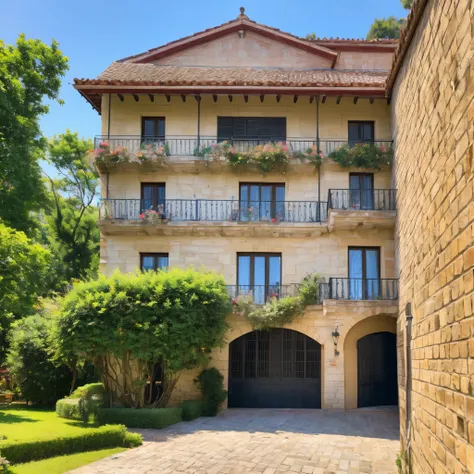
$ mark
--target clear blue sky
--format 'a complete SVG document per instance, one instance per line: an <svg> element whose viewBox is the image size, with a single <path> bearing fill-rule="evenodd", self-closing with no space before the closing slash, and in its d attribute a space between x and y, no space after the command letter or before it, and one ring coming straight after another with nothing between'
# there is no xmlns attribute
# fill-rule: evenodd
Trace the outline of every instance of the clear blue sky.
<svg viewBox="0 0 474 474"><path fill-rule="evenodd" d="M71 85L74 77L93 78L105 69L112 61L153 48L165 43L236 18L239 13L239 7L244 6L249 17L253 20L301 36L314 31L317 36L364 37L374 18L392 15L399 17L406 16L406 12L401 6L399 0L291 0L177 0L171 1L153 0L1 0L2 22L0 37L8 44L14 43L19 33L25 33L27 37L38 38L47 43L54 39L58 41L64 54L68 56L70 68L63 82L61 97L66 103L62 106L52 104L49 115L41 119L42 132L47 136L62 132L67 128L79 132L80 136L92 137L100 132L100 117Z"/></svg>

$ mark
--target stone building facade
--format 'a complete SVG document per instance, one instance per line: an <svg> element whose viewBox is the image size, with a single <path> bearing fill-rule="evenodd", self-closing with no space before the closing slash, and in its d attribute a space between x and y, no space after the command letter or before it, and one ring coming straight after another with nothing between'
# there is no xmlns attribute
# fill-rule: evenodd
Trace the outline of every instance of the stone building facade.
<svg viewBox="0 0 474 474"><path fill-rule="evenodd" d="M231 297L250 294L257 303L297 293L297 284L310 273L322 275L321 297L290 325L264 333L254 331L243 315L230 314L226 346L213 351L210 363L223 373L230 406L352 408L397 402L396 357L397 276L393 235L396 213L396 193L391 184L391 166L383 163L374 170L342 166L328 156L336 149L362 144L372 151L392 149L390 106L385 96L385 83L397 44L391 40L370 41L329 39L308 41L255 22L242 12L236 20L114 63L96 79L77 79L75 87L102 115L102 135L96 138L96 149L130 154L128 162L113 159L99 164L102 184L99 225L101 232L101 270L107 274L168 266L203 268L223 274ZM262 174L254 165L235 172L222 156L211 154L217 143L228 142L239 152L270 143L284 142L291 156L288 166ZM171 400L172 405L199 395L193 381L197 371L182 374ZM140 164L141 152L149 146L167 150L165 155ZM305 155L320 151L325 158L321 167L315 167Z"/></svg>
<svg viewBox="0 0 474 474"><path fill-rule="evenodd" d="M474 2L467 0L415 1L388 83L392 97L392 126L396 152L393 177L398 194L398 214L396 232L396 253L398 262L400 291L398 328L400 403L402 450L412 473L474 473L474 199L474 99L473 36ZM407 310L413 316L411 345L407 329ZM411 350L411 374L407 372L407 345Z"/></svg>

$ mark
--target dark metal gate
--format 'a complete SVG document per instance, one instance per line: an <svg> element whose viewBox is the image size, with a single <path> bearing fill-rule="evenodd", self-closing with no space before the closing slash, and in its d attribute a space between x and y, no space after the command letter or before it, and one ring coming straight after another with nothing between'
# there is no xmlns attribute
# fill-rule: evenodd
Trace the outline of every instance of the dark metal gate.
<svg viewBox="0 0 474 474"><path fill-rule="evenodd" d="M398 405L398 399L397 365L396 346L396 335L388 332L381 332L368 335L360 339L357 343L358 371L358 407L380 406L387 405Z"/></svg>
<svg viewBox="0 0 474 474"><path fill-rule="evenodd" d="M230 344L229 373L229 407L264 408L321 408L321 344L301 333L286 329L272 329L268 331L254 331L238 338Z"/></svg>

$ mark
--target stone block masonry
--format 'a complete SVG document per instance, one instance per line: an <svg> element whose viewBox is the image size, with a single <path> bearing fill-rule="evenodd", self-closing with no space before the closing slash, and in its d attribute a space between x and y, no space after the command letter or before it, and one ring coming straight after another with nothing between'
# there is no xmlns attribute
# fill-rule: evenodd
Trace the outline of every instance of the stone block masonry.
<svg viewBox="0 0 474 474"><path fill-rule="evenodd" d="M474 181L474 99L473 36L474 3L469 0L439 0L428 2L395 82L392 99L392 123L396 148L394 171L394 187L398 189L398 222L396 232L396 251L399 266L400 290L398 332L400 399L402 450L407 450L405 418L406 409L405 306L411 301L413 314L412 355L412 420L410 460L413 473L474 473L474 205L473 201Z"/></svg>

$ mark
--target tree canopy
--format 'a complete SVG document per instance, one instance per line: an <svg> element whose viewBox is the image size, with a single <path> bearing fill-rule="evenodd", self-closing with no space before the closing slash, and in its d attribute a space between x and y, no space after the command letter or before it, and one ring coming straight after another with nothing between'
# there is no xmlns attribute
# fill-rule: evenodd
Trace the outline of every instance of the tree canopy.
<svg viewBox="0 0 474 474"><path fill-rule="evenodd" d="M10 228L0 222L0 361L3 357L3 352L5 348L5 335L14 320L34 312L39 297L44 294L47 289L45 284L50 262L50 253L40 245L34 243L22 232Z"/></svg>
<svg viewBox="0 0 474 474"><path fill-rule="evenodd" d="M50 110L44 98L61 102L58 97L62 77L68 68L68 59L62 55L55 40L49 46L38 40L26 39L24 35L20 35L15 45L8 45L0 41L0 163L0 218L11 227L30 233L34 225L29 211L38 211L45 205L46 197L39 162L44 156L47 143L40 131L38 119Z"/></svg>
<svg viewBox="0 0 474 474"><path fill-rule="evenodd" d="M53 267L51 288L61 292L72 279L84 279L96 275L98 267L99 243L100 236L96 223L98 211L94 201L97 195L98 179L97 171L89 165L86 157L88 152L93 146L93 141L79 138L78 134L68 130L63 134L53 137L48 144L48 160L55 168L59 179L48 177L50 192L50 205L46 212L44 235L44 240L53 254Z"/></svg>
<svg viewBox="0 0 474 474"><path fill-rule="evenodd" d="M387 17L389 18L376 19L373 23L367 35L367 40L378 39L398 39L400 36L401 28L405 23L405 19L398 19L393 16Z"/></svg>
<svg viewBox="0 0 474 474"><path fill-rule="evenodd" d="M170 374L178 374L181 370L198 366L206 362L212 349L222 344L227 325L225 319L231 309L228 294L222 277L213 274L175 268L167 272L148 272L131 275L116 273L110 277L100 276L98 280L76 284L71 292L65 297L58 322L58 339L61 346L92 361L101 374L102 380L113 401L128 406L138 407L144 404L144 387L149 368L157 362L161 363L168 377L168 389L172 389L177 379Z"/></svg>

